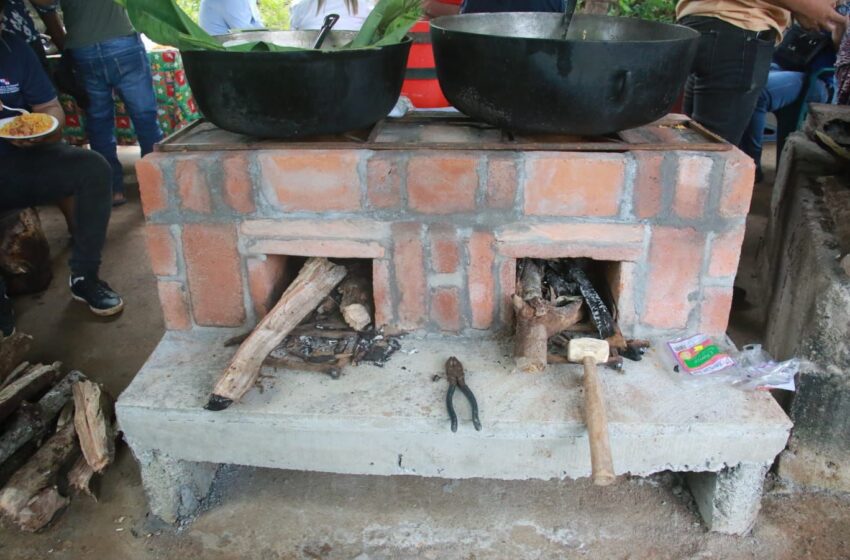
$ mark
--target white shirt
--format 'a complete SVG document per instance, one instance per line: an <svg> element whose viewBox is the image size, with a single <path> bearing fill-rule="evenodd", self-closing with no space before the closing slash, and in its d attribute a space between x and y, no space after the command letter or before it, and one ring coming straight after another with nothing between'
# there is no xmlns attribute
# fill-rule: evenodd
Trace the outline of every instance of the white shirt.
<svg viewBox="0 0 850 560"><path fill-rule="evenodd" d="M224 35L238 30L262 28L263 25L257 4L257 0L201 0L199 12L199 24L206 31L212 35Z"/></svg>
<svg viewBox="0 0 850 560"><path fill-rule="evenodd" d="M326 15L333 13L339 14L340 18L333 29L347 31L359 31L367 17L374 7L374 0L359 0L357 14L350 14L343 0L326 0L321 11L317 15L317 0L295 0L290 9L290 22L292 30L317 30L322 27Z"/></svg>

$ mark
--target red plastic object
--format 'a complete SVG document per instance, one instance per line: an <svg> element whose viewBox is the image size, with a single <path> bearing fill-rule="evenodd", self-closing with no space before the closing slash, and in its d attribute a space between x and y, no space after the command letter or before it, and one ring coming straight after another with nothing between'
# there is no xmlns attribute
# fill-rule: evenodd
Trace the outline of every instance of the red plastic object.
<svg viewBox="0 0 850 560"><path fill-rule="evenodd" d="M421 20L411 28L411 34L414 39L414 43L411 47L407 65L406 78L402 87L402 94L410 99L414 106L418 108L437 108L451 106L442 93L437 79L434 59L430 36L430 23L426 20Z"/></svg>

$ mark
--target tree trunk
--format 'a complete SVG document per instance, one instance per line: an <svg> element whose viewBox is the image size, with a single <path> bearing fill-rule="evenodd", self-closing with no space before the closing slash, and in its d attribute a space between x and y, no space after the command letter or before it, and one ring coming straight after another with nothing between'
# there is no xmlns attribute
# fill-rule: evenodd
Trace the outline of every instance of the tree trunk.
<svg viewBox="0 0 850 560"><path fill-rule="evenodd" d="M372 323L372 294L369 270L364 266L351 266L347 276L340 286L342 296L340 307L343 318L350 327L359 332L363 330Z"/></svg>
<svg viewBox="0 0 850 560"><path fill-rule="evenodd" d="M73 371L60 381L38 401L37 405L29 407L25 410L21 409L16 414L7 424L0 438L0 465L3 464L28 442L42 437L46 434L49 426L72 396L72 384L81 379L86 379L84 375L78 371Z"/></svg>
<svg viewBox="0 0 850 560"><path fill-rule="evenodd" d="M0 512L20 524L20 515L31 499L44 489L54 485L59 471L74 458L78 449L75 438L75 431L73 423L69 423L52 436L35 454L26 464L13 475L7 484L0 492Z"/></svg>
<svg viewBox="0 0 850 560"><path fill-rule="evenodd" d="M322 302L327 295L340 283L347 273L345 267L334 264L324 258L310 258L275 306L263 319L247 339L242 343L223 374L215 385L206 408L210 410L223 410L242 397L254 384L258 378L261 366L266 357L286 336L297 325Z"/></svg>
<svg viewBox="0 0 850 560"><path fill-rule="evenodd" d="M111 397L104 391L100 385L87 380L73 383L73 394L75 407L74 422L83 455L88 463L95 472L100 472L114 460L116 434L112 420L114 408Z"/></svg>
<svg viewBox="0 0 850 560"><path fill-rule="evenodd" d="M38 394L53 384L59 375L61 364L57 362L50 365L40 365L34 367L24 375L0 391L0 423L12 414L22 402Z"/></svg>

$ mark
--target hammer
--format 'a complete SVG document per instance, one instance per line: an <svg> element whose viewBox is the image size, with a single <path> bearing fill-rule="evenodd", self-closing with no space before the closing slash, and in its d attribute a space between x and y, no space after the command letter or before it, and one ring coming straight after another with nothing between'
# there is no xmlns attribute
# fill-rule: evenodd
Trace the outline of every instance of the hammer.
<svg viewBox="0 0 850 560"><path fill-rule="evenodd" d="M587 426L590 444L592 475L593 483L600 486L610 485L615 479L608 432L606 412L602 389L597 370L597 364L606 362L609 357L609 343L604 340L588 338L578 338L570 341L568 348L568 358L570 362L582 363L584 368L583 386L585 397L585 421Z"/></svg>

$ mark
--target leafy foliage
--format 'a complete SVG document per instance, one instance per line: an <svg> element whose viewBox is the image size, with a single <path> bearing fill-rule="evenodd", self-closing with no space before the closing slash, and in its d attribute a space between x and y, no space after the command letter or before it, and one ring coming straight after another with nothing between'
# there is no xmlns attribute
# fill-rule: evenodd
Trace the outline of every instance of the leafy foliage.
<svg viewBox="0 0 850 560"><path fill-rule="evenodd" d="M675 0L616 0L610 11L610 15L616 15L641 18L654 21L671 22L675 21Z"/></svg>

